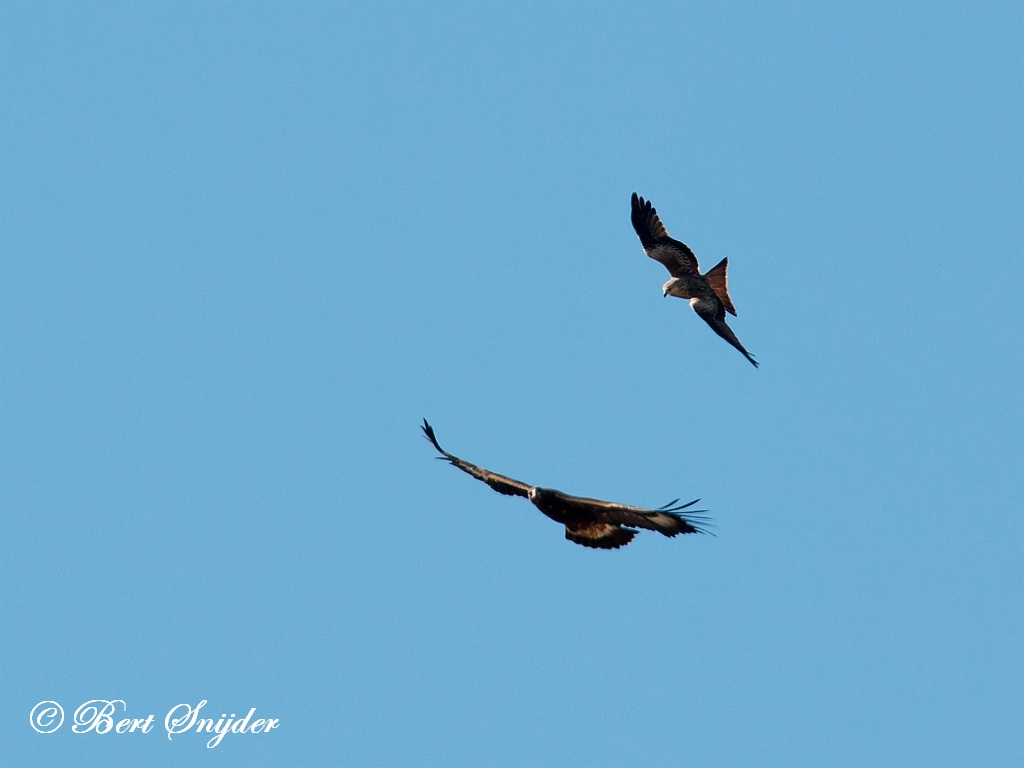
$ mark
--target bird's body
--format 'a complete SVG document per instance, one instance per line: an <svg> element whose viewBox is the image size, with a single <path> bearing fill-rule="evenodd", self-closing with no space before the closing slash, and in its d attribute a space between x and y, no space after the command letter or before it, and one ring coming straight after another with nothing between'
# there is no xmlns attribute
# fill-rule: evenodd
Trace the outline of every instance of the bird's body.
<svg viewBox="0 0 1024 768"><path fill-rule="evenodd" d="M679 534L705 532L706 519L698 513L679 514L680 510L690 507L698 501L676 506L676 501L655 510L648 509L583 497L572 496L554 489L532 486L487 470L460 459L441 448L430 425L425 420L422 428L426 437L445 460L502 494L526 497L547 517L565 526L567 539L583 546L602 549L614 549L628 544L638 532L629 527L658 531L669 538Z"/></svg>
<svg viewBox="0 0 1024 768"><path fill-rule="evenodd" d="M754 366L758 366L752 355L748 353L725 321L726 312L737 315L727 289L727 257L702 276L696 257L687 245L669 236L653 205L634 193L631 202L631 221L645 252L649 257L663 264L673 277L663 285L663 294L689 300L690 306L716 333L741 352Z"/></svg>

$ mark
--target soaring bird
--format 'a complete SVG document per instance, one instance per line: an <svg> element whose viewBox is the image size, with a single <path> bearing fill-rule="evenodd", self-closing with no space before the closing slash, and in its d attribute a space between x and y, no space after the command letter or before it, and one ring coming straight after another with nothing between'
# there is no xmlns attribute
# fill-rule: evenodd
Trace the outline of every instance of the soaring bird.
<svg viewBox="0 0 1024 768"><path fill-rule="evenodd" d="M727 291L727 274L728 257L724 259L702 276L696 257L687 245L670 237L651 203L633 193L631 201L631 221L645 252L649 257L663 264L673 277L663 285L663 296L670 295L689 300L690 306L716 333L741 352L757 368L759 364L740 342L725 320L725 313L737 314Z"/></svg>
<svg viewBox="0 0 1024 768"><path fill-rule="evenodd" d="M668 537L692 533L707 533L708 518L700 514L704 509L684 514L678 512L695 504L700 500L678 505L678 499L657 509L647 509L588 498L572 496L553 489L534 486L500 475L460 459L441 448L429 423L424 419L422 429L426 437L440 454L437 458L445 460L475 478L482 481L500 494L527 497L544 515L565 526L565 538L583 546L599 549L615 549L629 544L637 533L633 528L642 528L659 532Z"/></svg>

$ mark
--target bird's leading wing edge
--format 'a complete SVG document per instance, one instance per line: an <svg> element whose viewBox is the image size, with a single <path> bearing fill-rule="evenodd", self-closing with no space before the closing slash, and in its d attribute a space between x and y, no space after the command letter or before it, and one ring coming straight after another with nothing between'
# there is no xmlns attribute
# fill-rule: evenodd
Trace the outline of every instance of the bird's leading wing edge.
<svg viewBox="0 0 1024 768"><path fill-rule="evenodd" d="M527 497L531 488L528 484L506 477L465 461L447 452L440 446L433 429L424 418L422 429L426 438L441 455L437 458L446 460L454 466L488 485L494 490L502 494Z"/></svg>

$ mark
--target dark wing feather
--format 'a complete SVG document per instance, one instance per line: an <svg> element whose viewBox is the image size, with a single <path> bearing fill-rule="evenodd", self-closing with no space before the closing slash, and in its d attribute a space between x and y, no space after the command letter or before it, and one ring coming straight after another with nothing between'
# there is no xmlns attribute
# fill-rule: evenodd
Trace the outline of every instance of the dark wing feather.
<svg viewBox="0 0 1024 768"><path fill-rule="evenodd" d="M631 201L631 218L633 226L647 255L663 264L673 276L678 277L685 274L699 273L698 261L690 248L683 243L670 237L651 203L633 193Z"/></svg>
<svg viewBox="0 0 1024 768"><path fill-rule="evenodd" d="M715 307L711 307L700 301L693 305L694 311L720 336L742 353L756 368L760 365L754 358L743 346L725 320L725 307L720 301L715 303Z"/></svg>
<svg viewBox="0 0 1024 768"><path fill-rule="evenodd" d="M441 455L454 466L477 479L482 481L501 494L508 495L527 497L532 486L495 473L465 461L445 451L439 444L429 423L424 419L422 429L426 437Z"/></svg>
<svg viewBox="0 0 1024 768"><path fill-rule="evenodd" d="M575 512L585 515L598 524L622 525L656 531L670 538L679 534L700 533L708 533L709 518L701 514L703 510L684 513L679 512L696 504L698 499L685 504L674 506L669 505L655 510L582 497L575 497L563 494L565 504Z"/></svg>

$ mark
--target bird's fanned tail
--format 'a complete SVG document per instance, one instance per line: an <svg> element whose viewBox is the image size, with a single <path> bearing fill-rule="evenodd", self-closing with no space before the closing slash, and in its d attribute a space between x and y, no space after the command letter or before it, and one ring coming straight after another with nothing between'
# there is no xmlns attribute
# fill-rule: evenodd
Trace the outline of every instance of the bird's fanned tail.
<svg viewBox="0 0 1024 768"><path fill-rule="evenodd" d="M569 526L568 524L565 529L565 539L586 547L597 549L617 549L630 543L636 535L637 531L612 525L596 523Z"/></svg>
<svg viewBox="0 0 1024 768"><path fill-rule="evenodd" d="M728 258L726 257L704 275L709 284L722 303L726 311L736 317L737 313L728 292L727 279Z"/></svg>

